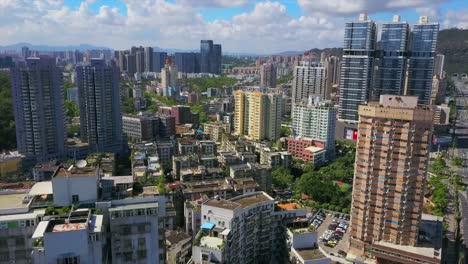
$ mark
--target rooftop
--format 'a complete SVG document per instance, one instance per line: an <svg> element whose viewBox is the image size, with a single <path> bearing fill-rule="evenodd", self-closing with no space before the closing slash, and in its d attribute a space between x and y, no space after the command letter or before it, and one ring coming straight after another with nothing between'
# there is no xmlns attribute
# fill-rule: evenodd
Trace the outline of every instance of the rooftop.
<svg viewBox="0 0 468 264"><path fill-rule="evenodd" d="M171 230L167 230L166 233L166 241L169 241L170 245L173 245L185 240L190 239L191 239L191 236L185 233L186 232Z"/></svg>
<svg viewBox="0 0 468 264"><path fill-rule="evenodd" d="M223 239L216 237L205 236L201 238L200 242L200 246L203 247L215 249L221 249L224 243Z"/></svg>
<svg viewBox="0 0 468 264"><path fill-rule="evenodd" d="M207 205L221 208L231 210L233 210L241 206L240 204L232 202L228 200L220 199L213 198L205 202L205 205Z"/></svg>
<svg viewBox="0 0 468 264"><path fill-rule="evenodd" d="M75 166L72 165L67 169L63 167L60 167L55 174L54 177L70 177L89 176L97 176L98 174L98 168L96 167L89 167L79 168Z"/></svg>
<svg viewBox="0 0 468 264"><path fill-rule="evenodd" d="M398 250L415 254L431 258L436 258L440 259L440 252L430 247L420 247L408 246L398 245L391 243L382 241L378 241L373 243L375 244L373 245L381 246L392 249Z"/></svg>
<svg viewBox="0 0 468 264"><path fill-rule="evenodd" d="M79 230L86 229L87 225L86 223L66 223L64 224L59 224L54 226L52 230L52 232L61 232L74 231Z"/></svg>
<svg viewBox="0 0 468 264"><path fill-rule="evenodd" d="M228 201L234 202L240 204L243 208L248 207L255 204L264 202L269 201L275 202L274 201L274 199L265 193L263 192L253 192L255 193L251 193L236 197L233 198Z"/></svg>
<svg viewBox="0 0 468 264"><path fill-rule="evenodd" d="M296 203L278 203L277 206L282 210L294 210L302 208L302 206L300 204Z"/></svg>
<svg viewBox="0 0 468 264"><path fill-rule="evenodd" d="M53 194L52 186L52 182L50 181L41 181L43 182L38 182L33 185L29 192L29 195L40 195L49 194Z"/></svg>
<svg viewBox="0 0 468 264"><path fill-rule="evenodd" d="M321 152L319 151L323 151L326 149L322 148L313 146L311 146L304 149L314 153Z"/></svg>
<svg viewBox="0 0 468 264"><path fill-rule="evenodd" d="M0 210L7 209L22 208L26 208L28 207L28 203L23 203L24 199L26 195L25 193L16 193L14 194L6 194L0 195Z"/></svg>
<svg viewBox="0 0 468 264"><path fill-rule="evenodd" d="M311 248L307 249L295 249L295 250L297 253L304 261L325 258L325 255L318 249Z"/></svg>

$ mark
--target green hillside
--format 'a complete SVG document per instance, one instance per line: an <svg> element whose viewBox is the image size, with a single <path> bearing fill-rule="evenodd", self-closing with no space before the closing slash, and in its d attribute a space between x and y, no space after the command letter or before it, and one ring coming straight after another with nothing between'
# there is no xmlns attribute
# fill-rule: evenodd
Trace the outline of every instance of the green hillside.
<svg viewBox="0 0 468 264"><path fill-rule="evenodd" d="M454 28L452 29L440 30L438 38L437 52L445 55L445 68L446 72L450 75L455 72L462 73L460 72L468 73L468 29L458 29Z"/></svg>

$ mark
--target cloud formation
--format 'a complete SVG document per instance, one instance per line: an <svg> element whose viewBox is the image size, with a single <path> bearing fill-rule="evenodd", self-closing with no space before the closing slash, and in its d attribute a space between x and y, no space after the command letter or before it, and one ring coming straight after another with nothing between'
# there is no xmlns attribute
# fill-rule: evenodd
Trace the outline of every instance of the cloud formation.
<svg viewBox="0 0 468 264"><path fill-rule="evenodd" d="M0 0L0 31L2 35L0 45L21 42L28 42L36 44L65 45L85 43L106 46L116 49L125 49L132 45L157 46L168 48L191 49L197 48L200 39L212 39L216 42L223 44L223 50L264 53L292 50L342 46L343 24L349 17L366 10L371 13L412 8L423 14L430 12L445 19L442 24L446 27L454 26L467 27L467 10L449 11L450 16L437 13L438 7L445 0L357 0L353 1L341 0L316 1L304 0L297 0L297 4L301 7L302 15L294 17L289 14L286 5L276 1L228 0L119 0L126 5L126 13L114 6L102 5L97 9L90 8L100 4L95 0L83 0L77 9L72 9L64 5L63 0ZM226 7L241 7L242 12L227 19L207 20L200 14L200 10L206 8L223 8Z"/></svg>

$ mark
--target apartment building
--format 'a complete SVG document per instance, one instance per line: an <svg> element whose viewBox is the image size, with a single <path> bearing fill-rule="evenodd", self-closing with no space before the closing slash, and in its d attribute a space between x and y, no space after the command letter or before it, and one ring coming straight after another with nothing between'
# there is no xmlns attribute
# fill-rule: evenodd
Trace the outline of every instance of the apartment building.
<svg viewBox="0 0 468 264"><path fill-rule="evenodd" d="M281 210L276 207L274 199L264 192L254 192L226 200L219 198L210 199L201 205L202 223L201 229L195 237L192 252L192 259L195 264L199 264L207 262L230 263L285 263L289 259L286 238L285 223L299 217L304 217L306 213L305 209L287 210Z"/></svg>
<svg viewBox="0 0 468 264"><path fill-rule="evenodd" d="M41 221L37 226L32 236L33 244L33 252L32 250L33 263L40 264L48 264L52 263L65 264L83 263L96 264L103 263L105 259L105 254L104 247L106 243L103 225L103 215L93 215L89 209L79 209L72 212L65 218L57 217L45 221Z"/></svg>
<svg viewBox="0 0 468 264"><path fill-rule="evenodd" d="M267 140L276 141L280 136L281 114L281 96L278 94L247 91L236 91L234 94L235 103L234 126L234 133L240 136L245 136L252 140Z"/></svg>
<svg viewBox="0 0 468 264"><path fill-rule="evenodd" d="M351 224L350 252L359 255L369 255L373 246L378 243L388 243L393 245L410 246L415 246L418 240L418 232L424 197L433 119L433 112L431 107L418 104L418 97L412 96L381 95L379 102L372 102L359 107L359 119L357 148L353 192Z"/></svg>
<svg viewBox="0 0 468 264"><path fill-rule="evenodd" d="M108 212L109 218L112 263L120 264L125 263L164 263L166 259L165 244L165 227L166 201L164 196L156 196L152 197L137 198L121 200L114 200L110 202L102 202L99 207Z"/></svg>
<svg viewBox="0 0 468 264"><path fill-rule="evenodd" d="M322 141L327 152L327 156L329 159L333 159L335 155L335 142L336 118L337 110L330 102L309 98L309 102L306 104L301 103L294 106L292 113L292 133L293 137L304 138L310 138L315 140Z"/></svg>

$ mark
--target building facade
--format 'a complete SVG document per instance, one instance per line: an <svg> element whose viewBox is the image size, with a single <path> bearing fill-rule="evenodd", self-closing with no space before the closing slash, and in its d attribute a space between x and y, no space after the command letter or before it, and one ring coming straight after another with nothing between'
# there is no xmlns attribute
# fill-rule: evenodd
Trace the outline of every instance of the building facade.
<svg viewBox="0 0 468 264"><path fill-rule="evenodd" d="M292 114L292 134L294 137L305 138L310 138L316 140L322 141L329 157L332 158L335 153L335 142L336 120L336 108L332 105L324 101L320 101L314 102L310 101L309 104L299 104L294 106Z"/></svg>
<svg viewBox="0 0 468 264"><path fill-rule="evenodd" d="M103 59L91 59L91 63L84 65L76 66L77 84L79 91L79 98L81 138L83 142L89 143L91 151L120 153L123 149L122 126L122 122L120 102L119 71L117 67L106 64Z"/></svg>
<svg viewBox="0 0 468 264"><path fill-rule="evenodd" d="M372 102L359 108L360 121L358 127L358 134L351 215L351 225L350 252L360 255L368 255L369 251L373 244L380 241L398 245L415 246L418 239L418 229L422 211L431 138L433 114L430 106L418 105L418 98L414 96L406 96L382 95L379 102Z"/></svg>
<svg viewBox="0 0 468 264"><path fill-rule="evenodd" d="M277 69L276 65L273 63L266 63L261 65L260 70L260 85L261 87L270 88L274 88L276 87Z"/></svg>
<svg viewBox="0 0 468 264"><path fill-rule="evenodd" d="M368 101L370 90L372 83L372 77L374 62L374 54L377 36L376 31L376 24L368 18L366 14L361 14L358 21L350 22L346 23L341 74L340 88L339 92L340 96L339 107L338 113L341 120L354 123L358 121L358 106L364 102Z"/></svg>
<svg viewBox="0 0 468 264"><path fill-rule="evenodd" d="M262 140L266 139L274 141L280 138L281 112L281 97L279 94L242 91L236 91L234 94L235 104L234 127L235 134L242 136L246 136L253 140Z"/></svg>
<svg viewBox="0 0 468 264"><path fill-rule="evenodd" d="M320 63L316 63L308 61L302 61L299 66L295 66L294 73L292 91L293 104L301 103L307 100L310 96L315 97L319 97L323 99L326 97L326 68Z"/></svg>
<svg viewBox="0 0 468 264"><path fill-rule="evenodd" d="M23 155L34 158L38 161L44 161L52 159L63 158L65 154L65 141L66 137L65 124L65 116L63 86L61 79L61 72L55 65L55 59L44 57L38 58L34 58L27 58L25 63L16 65L11 71L13 104L14 109L16 132L16 136L18 151Z"/></svg>

